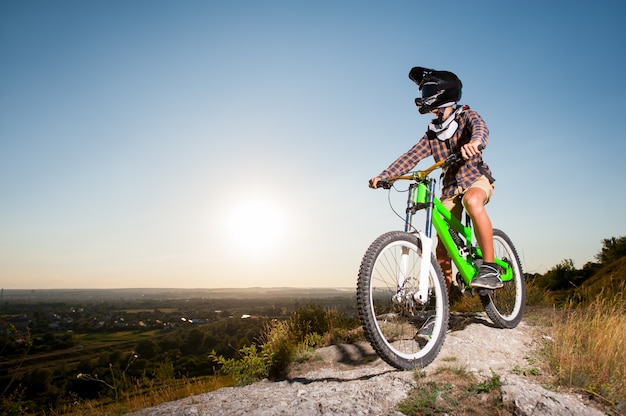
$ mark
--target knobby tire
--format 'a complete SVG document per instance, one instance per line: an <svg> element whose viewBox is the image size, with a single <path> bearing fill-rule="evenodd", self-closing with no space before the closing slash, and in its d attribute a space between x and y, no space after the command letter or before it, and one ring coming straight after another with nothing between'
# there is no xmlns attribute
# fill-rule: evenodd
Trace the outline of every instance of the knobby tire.
<svg viewBox="0 0 626 416"><path fill-rule="evenodd" d="M449 302L443 275L435 257L431 255L429 269L429 301L423 305L413 299L412 295L405 296L403 302L392 301L397 292L399 272L403 258L406 265L406 284L404 288L409 294L417 292L419 279L422 243L416 235L400 231L391 231L380 236L367 249L360 266L357 285L357 308L366 338L380 357L390 365L399 369L407 370L425 367L433 361L442 347L448 326L449 314ZM430 336L423 333L425 323L434 318L434 323Z"/></svg>
<svg viewBox="0 0 626 416"><path fill-rule="evenodd" d="M495 256L507 262L513 270L513 276L512 280L504 282L504 286L487 295L481 295L480 299L487 314L494 324L499 327L509 329L514 328L518 325L522 318L524 313L526 300L526 285L521 263L517 252L513 244L507 235L502 231L497 229L493 229L493 236Z"/></svg>

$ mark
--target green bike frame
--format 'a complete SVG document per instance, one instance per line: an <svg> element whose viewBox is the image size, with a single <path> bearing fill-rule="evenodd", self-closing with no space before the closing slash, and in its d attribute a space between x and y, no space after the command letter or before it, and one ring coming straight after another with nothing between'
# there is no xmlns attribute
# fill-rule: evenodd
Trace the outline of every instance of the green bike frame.
<svg viewBox="0 0 626 416"><path fill-rule="evenodd" d="M434 227L440 241L444 246L452 261L456 266L467 288L477 272L477 268L474 262L478 259L482 259L482 254L480 250L473 242L473 232L468 220L468 225L463 225L460 220L453 216L449 210L444 207L439 199L434 196L435 179L429 178L413 178L417 181L410 184L407 204L405 228L405 232L414 232L412 225L412 217L419 210L426 209L426 226L424 232L427 238L432 238L432 228ZM493 261L502 268L501 281L510 281L513 277L513 271L508 262L497 258ZM451 233L450 228L454 230L463 241L461 246L457 245Z"/></svg>

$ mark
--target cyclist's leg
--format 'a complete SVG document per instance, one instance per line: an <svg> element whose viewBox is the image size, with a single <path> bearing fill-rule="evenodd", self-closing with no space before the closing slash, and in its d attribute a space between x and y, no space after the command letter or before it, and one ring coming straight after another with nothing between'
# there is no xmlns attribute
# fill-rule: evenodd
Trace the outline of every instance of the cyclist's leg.
<svg viewBox="0 0 626 416"><path fill-rule="evenodd" d="M436 252L437 258L438 263L443 273L448 294L450 294L450 290L452 283L452 269L451 260L445 249L442 244L437 244Z"/></svg>
<svg viewBox="0 0 626 416"><path fill-rule="evenodd" d="M493 236L493 231L491 221L486 211L485 206L489 201L493 193L493 186L486 177L483 176L473 184L470 187L465 193L462 200L463 204L473 223L477 241L483 255L483 263L476 278L472 282L470 286L491 289L495 289L502 286L498 270L493 263L494 259Z"/></svg>
<svg viewBox="0 0 626 416"><path fill-rule="evenodd" d="M443 244L438 239L438 243L436 246L436 254L439 265L443 273L448 293L449 295L453 280L453 273L451 260ZM462 209L462 205L460 202L460 195L454 195L456 196L441 199L442 205L451 212L453 216L460 219Z"/></svg>
<svg viewBox="0 0 626 416"><path fill-rule="evenodd" d="M494 262L493 237L492 224L484 206L488 202L487 195L483 189L477 188L469 188L463 198L463 203L473 223L476 236L477 242L482 252L484 262Z"/></svg>
<svg viewBox="0 0 626 416"><path fill-rule="evenodd" d="M493 194L494 187L485 176L481 176L478 180L471 185L464 194L462 200L463 205L472 220L477 241L480 248L485 262L493 262L494 258L493 241L493 234L491 221L486 211L485 206L489 201Z"/></svg>

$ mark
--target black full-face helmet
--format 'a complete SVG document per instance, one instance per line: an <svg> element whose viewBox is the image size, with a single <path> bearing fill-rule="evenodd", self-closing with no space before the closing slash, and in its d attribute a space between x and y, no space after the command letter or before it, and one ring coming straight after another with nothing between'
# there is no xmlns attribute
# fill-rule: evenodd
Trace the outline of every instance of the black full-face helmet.
<svg viewBox="0 0 626 416"><path fill-rule="evenodd" d="M413 67L409 74L409 78L417 84L422 97L414 100L420 114L426 114L437 108L452 106L461 99L462 91L462 84L460 80L454 73L447 71L441 71L420 67Z"/></svg>

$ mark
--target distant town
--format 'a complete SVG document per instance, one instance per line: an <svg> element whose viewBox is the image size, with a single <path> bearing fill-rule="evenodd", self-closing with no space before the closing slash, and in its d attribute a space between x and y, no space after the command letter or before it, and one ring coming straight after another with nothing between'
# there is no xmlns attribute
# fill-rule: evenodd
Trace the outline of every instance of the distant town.
<svg viewBox="0 0 626 416"><path fill-rule="evenodd" d="M277 316L288 312L278 310L276 305L282 303L290 305L303 299L315 299L350 298L354 294L348 289L253 288L245 289L89 289L63 290L0 290L0 333L19 332L30 330L33 334L51 332L83 332L140 329L157 329L166 330L185 325L199 325L235 317L244 319L261 316ZM209 309L209 305L215 305L216 309Z"/></svg>

